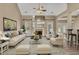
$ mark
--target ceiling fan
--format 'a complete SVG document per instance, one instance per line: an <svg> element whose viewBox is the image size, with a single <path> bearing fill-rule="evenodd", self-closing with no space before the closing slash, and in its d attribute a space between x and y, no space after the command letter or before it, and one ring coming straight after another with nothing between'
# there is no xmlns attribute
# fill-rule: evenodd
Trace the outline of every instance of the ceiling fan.
<svg viewBox="0 0 79 59"><path fill-rule="evenodd" d="M44 8L45 7L39 4L38 8L32 8L35 9L37 11L47 12L46 11L46 9Z"/></svg>

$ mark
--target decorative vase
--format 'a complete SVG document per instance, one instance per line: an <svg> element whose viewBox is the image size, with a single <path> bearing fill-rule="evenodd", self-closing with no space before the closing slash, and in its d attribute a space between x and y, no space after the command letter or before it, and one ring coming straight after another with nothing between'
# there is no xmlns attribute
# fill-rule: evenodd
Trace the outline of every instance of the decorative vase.
<svg viewBox="0 0 79 59"><path fill-rule="evenodd" d="M34 38L34 40L38 41L39 39L39 35L35 35Z"/></svg>

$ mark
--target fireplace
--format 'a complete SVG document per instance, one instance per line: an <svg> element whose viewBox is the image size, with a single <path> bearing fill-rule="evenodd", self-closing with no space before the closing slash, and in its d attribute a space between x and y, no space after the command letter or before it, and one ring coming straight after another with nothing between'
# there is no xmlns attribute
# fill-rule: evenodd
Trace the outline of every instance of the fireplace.
<svg viewBox="0 0 79 59"><path fill-rule="evenodd" d="M42 37L42 31L35 31L35 34L38 35L39 35L39 39L43 38Z"/></svg>
<svg viewBox="0 0 79 59"><path fill-rule="evenodd" d="M36 31L36 33L35 31L36 35L42 35L42 31Z"/></svg>

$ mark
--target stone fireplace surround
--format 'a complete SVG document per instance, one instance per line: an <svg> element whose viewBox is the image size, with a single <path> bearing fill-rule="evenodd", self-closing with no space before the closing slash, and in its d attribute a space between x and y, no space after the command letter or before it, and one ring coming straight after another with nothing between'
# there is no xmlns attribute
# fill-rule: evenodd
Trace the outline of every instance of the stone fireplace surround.
<svg viewBox="0 0 79 59"><path fill-rule="evenodd" d="M29 27L29 31L28 31L28 34L30 37L31 35L29 35L29 32L30 34L33 34L35 31L42 31L42 36L45 36L48 35L48 32L47 31L48 31L48 23L51 23L52 24L52 26L54 26L52 27L52 31L55 32L53 34L56 34L56 25L54 25L56 22L55 22L55 17L53 16L51 17L51 16L35 16L35 18L33 18L33 16L26 16L22 18L24 19L25 27ZM40 22L44 22L43 26L41 24L35 23L35 26L33 26L33 22L39 22L39 21L37 21L38 18L41 19ZM36 19L34 21L32 19ZM41 27L39 25L41 25ZM55 27L53 28L53 27ZM27 28L26 29L27 29Z"/></svg>

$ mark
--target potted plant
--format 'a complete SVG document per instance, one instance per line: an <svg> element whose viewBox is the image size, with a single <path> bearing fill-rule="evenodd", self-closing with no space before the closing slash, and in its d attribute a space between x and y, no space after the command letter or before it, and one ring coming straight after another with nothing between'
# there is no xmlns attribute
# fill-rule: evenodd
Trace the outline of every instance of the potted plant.
<svg viewBox="0 0 79 59"><path fill-rule="evenodd" d="M22 26L23 32L25 32L26 31L25 26L25 25Z"/></svg>

